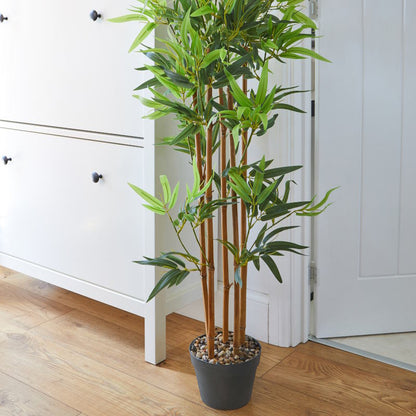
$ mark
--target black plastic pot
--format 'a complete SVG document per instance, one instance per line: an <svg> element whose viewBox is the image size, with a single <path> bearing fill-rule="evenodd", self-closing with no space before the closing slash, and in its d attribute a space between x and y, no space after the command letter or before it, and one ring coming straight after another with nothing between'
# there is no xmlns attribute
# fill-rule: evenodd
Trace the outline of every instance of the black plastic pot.
<svg viewBox="0 0 416 416"><path fill-rule="evenodd" d="M190 345L189 349L191 360L195 370L202 401L211 408L222 410L230 410L240 408L244 406L250 401L254 383L256 370L260 360L261 348L259 354L250 360L242 363L226 365L216 364L212 364L195 357L192 352L194 341ZM259 346L261 345L256 341Z"/></svg>

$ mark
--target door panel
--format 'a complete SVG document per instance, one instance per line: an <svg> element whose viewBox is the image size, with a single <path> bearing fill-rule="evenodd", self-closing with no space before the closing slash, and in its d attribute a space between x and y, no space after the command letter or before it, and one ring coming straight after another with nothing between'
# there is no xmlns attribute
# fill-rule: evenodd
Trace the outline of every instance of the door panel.
<svg viewBox="0 0 416 416"><path fill-rule="evenodd" d="M415 169L416 151L415 141L416 120L414 116L416 88L413 73L416 53L412 39L416 30L410 26L416 17L416 8L414 2L398 0L354 0L347 2L339 0L322 0L320 10L320 26L319 52L331 60L333 64L318 64L318 72L316 192L321 194L331 187L340 186L334 198L336 203L323 215L317 219L315 241L318 272L315 312L316 337L327 337L416 330L416 304L413 299L416 292L416 266L414 251L416 244L416 223L413 214L416 208Z"/></svg>
<svg viewBox="0 0 416 416"><path fill-rule="evenodd" d="M413 21L416 15L416 2L412 1L407 1L406 8L406 13L404 17L405 24L403 52L404 50L403 65L403 84L406 88L403 88L403 127L401 176L402 174L401 191L400 232L399 273L404 275L411 274L416 272L415 238L416 232L416 222L414 218L416 211L416 199L414 196L416 185L416 160L415 162L416 148L415 115L416 111L416 78L415 74L416 62L416 49L414 41L416 38L416 26Z"/></svg>

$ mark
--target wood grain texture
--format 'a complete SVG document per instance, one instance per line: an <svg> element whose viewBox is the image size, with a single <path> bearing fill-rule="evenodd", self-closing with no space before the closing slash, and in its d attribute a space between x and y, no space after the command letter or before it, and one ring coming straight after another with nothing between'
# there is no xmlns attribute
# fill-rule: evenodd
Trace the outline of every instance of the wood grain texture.
<svg viewBox="0 0 416 416"><path fill-rule="evenodd" d="M8 278L1 280L0 291L0 297L2 305L2 319L9 319L16 325L26 329L29 329L69 312L71 308L67 306L48 298L43 297L21 287L17 287L8 283Z"/></svg>
<svg viewBox="0 0 416 416"><path fill-rule="evenodd" d="M79 416L79 412L36 390L0 372L0 414L3 416L15 416L19 415L36 416L49 416L53 415L66 416Z"/></svg>
<svg viewBox="0 0 416 416"><path fill-rule="evenodd" d="M348 366L348 352L346 354L344 363L339 363L323 358L296 351L283 361L280 365L276 366L265 375L264 379L297 391L305 392L309 395L322 398L321 400L333 403L350 411L360 413L364 407L368 416L373 415L416 414L416 383L413 387L413 391L403 390L398 383L386 377Z"/></svg>
<svg viewBox="0 0 416 416"><path fill-rule="evenodd" d="M11 284L20 288L24 288L29 291L37 295L41 296L68 307L71 309L81 309L93 315L114 323L124 328L144 333L144 318L134 315L122 310L114 308L108 305L74 293L50 284L4 268L0 268L0 276L6 275L7 283Z"/></svg>
<svg viewBox="0 0 416 416"><path fill-rule="evenodd" d="M53 415L66 416L79 416L79 412L40 392L20 382L9 376L0 372L0 414L3 416L15 416L19 415L38 416L49 416Z"/></svg>
<svg viewBox="0 0 416 416"><path fill-rule="evenodd" d="M189 359L188 347L191 340L204 332L204 323L175 314L167 316L167 360L156 367L144 362L143 319L127 313L19 274L4 270L0 281L0 326L0 415L42 416L47 414L59 416L219 415L225 413L207 408L200 400L195 374ZM262 344L262 355L251 402L242 409L226 412L230 415L252 416L304 416L416 415L416 374L318 344L308 343L292 348L280 348L266 344Z"/></svg>

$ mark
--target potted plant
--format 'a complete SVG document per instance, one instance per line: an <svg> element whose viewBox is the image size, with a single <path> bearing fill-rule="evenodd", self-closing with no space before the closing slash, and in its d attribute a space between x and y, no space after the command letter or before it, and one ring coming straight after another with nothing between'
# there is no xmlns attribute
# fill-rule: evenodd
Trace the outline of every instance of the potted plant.
<svg viewBox="0 0 416 416"><path fill-rule="evenodd" d="M311 50L297 45L303 40L313 37L314 22L300 11L300 0L157 0L139 0L140 4L132 9L130 14L111 20L118 22L137 20L145 23L129 50L137 50L148 58L150 63L139 69L149 70L153 77L137 88L137 99L154 110L148 117L156 119L169 115L175 115L179 132L176 136L163 139L166 145L188 154L193 173L193 186L186 186L186 200L178 201L179 183L172 189L166 175L160 176L162 192L160 198L130 184L145 202L145 206L157 214L168 216L182 250L162 253L156 258L145 258L137 263L164 268L165 272L149 296L149 301L166 287L178 285L192 272L200 273L205 314L206 334L191 342L190 355L196 371L202 399L209 406L220 409L233 409L245 405L250 399L255 373L260 357L260 344L246 334L247 265L252 262L256 269L267 266L278 281L283 282L275 259L287 252L299 254L306 246L279 239L279 234L296 227L284 223L291 216L315 216L325 210L331 189L319 203L312 201L290 201L292 180L284 178L302 166L275 167L264 155L260 160L248 162L249 148L275 124L278 110L303 111L283 102L286 96L300 92L295 88L269 85L269 61L274 60L284 63L287 59L323 58ZM223 297L223 327L220 333L215 332L214 299L215 262L214 242L220 242L222 259ZM145 38L160 26L164 26L166 35L158 41L158 47L146 47ZM234 299L234 330L229 329L229 298L232 287ZM216 214L221 218L221 234L216 240L214 233L213 218ZM185 228L192 230L193 242L184 241L182 234ZM151 99L139 97L141 89L149 89L153 95ZM219 169L213 169L213 156L219 153ZM233 269L229 272L229 258Z"/></svg>

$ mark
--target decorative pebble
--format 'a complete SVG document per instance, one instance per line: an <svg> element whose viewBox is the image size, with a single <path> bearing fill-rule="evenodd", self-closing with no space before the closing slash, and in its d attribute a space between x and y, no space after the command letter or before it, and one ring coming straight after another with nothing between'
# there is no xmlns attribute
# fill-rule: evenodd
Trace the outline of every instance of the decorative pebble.
<svg viewBox="0 0 416 416"><path fill-rule="evenodd" d="M196 358L214 365L227 365L236 364L248 361L257 356L260 352L260 346L257 341L250 337L246 337L246 341L244 343L238 350L234 348L232 344L233 340L233 334L229 332L229 337L227 342L223 342L223 338L222 333L217 333L214 342L214 359L208 359L207 348L207 340L205 335L196 339L191 347L191 352Z"/></svg>

